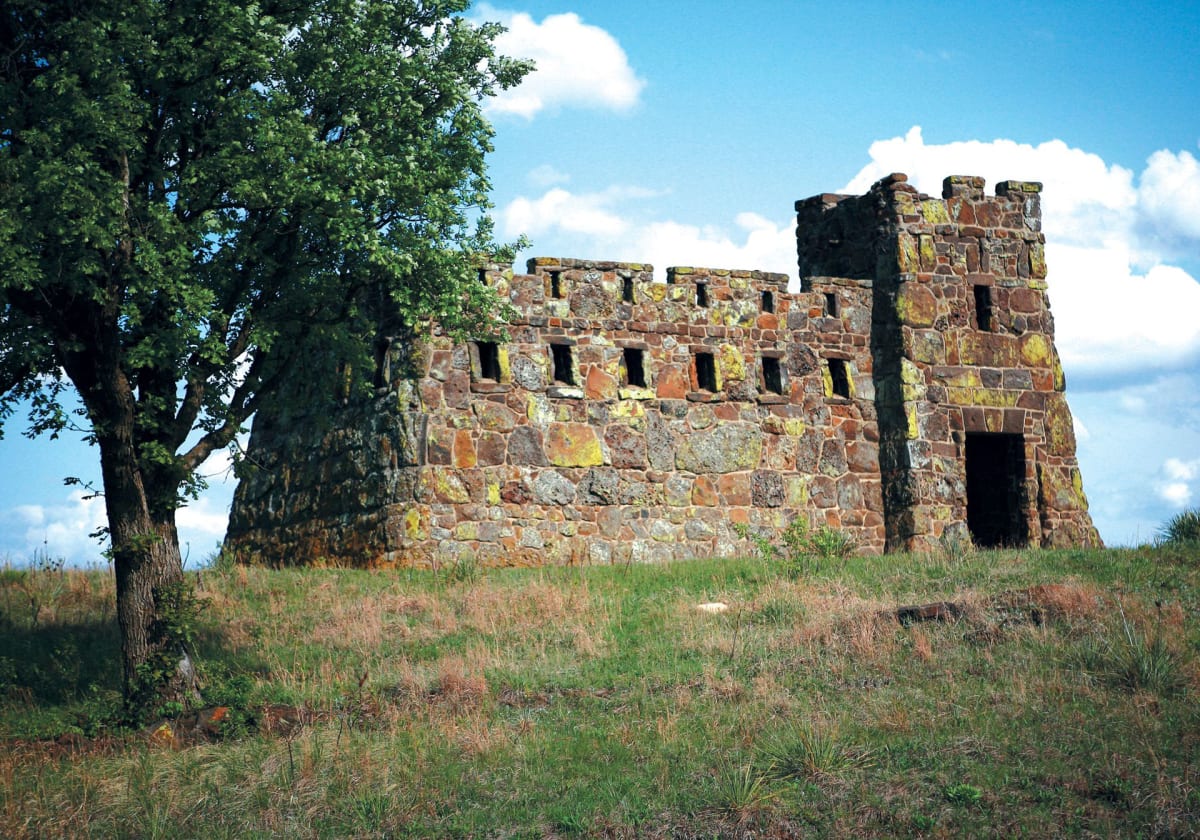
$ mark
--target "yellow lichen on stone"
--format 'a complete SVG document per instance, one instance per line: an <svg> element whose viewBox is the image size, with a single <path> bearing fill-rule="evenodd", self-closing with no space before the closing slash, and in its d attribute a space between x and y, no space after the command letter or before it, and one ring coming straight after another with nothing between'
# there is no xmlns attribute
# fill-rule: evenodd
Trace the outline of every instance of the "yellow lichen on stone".
<svg viewBox="0 0 1200 840"><path fill-rule="evenodd" d="M650 283L643 285L642 290L644 296L652 301L660 303L666 298L669 286L661 283Z"/></svg>
<svg viewBox="0 0 1200 840"><path fill-rule="evenodd" d="M1040 279L1044 279L1047 275L1047 268L1045 258L1044 244L1036 243L1030 243L1029 250L1030 272L1031 277Z"/></svg>
<svg viewBox="0 0 1200 840"><path fill-rule="evenodd" d="M801 507L807 504L809 499L807 481L806 477L798 475L788 475L784 477L784 488L786 500L789 506L796 507Z"/></svg>
<svg viewBox="0 0 1200 840"><path fill-rule="evenodd" d="M746 379L745 363L741 350L736 346L729 344L722 344L719 349L719 365L722 378L726 380L742 380Z"/></svg>
<svg viewBox="0 0 1200 840"><path fill-rule="evenodd" d="M590 425L579 423L557 423L550 426L545 435L545 454L552 465L563 467L581 467L598 466L604 464L603 451L594 429Z"/></svg>
<svg viewBox="0 0 1200 840"><path fill-rule="evenodd" d="M922 214L927 222L933 224L950 224L951 220L947 211L946 205L944 201L934 199L921 202L921 208Z"/></svg>
<svg viewBox="0 0 1200 840"><path fill-rule="evenodd" d="M976 388L982 386L981 378L977 369L967 368L960 368L953 373L943 378L942 381L947 387L966 388Z"/></svg>
<svg viewBox="0 0 1200 840"><path fill-rule="evenodd" d="M922 271L932 271L936 265L936 254L933 237L928 235L919 235L919 251L920 263Z"/></svg>
<svg viewBox="0 0 1200 840"><path fill-rule="evenodd" d="M413 540L420 540L425 539L427 535L422 527L422 520L419 509L414 508L410 508L404 512L403 523L403 531L406 538Z"/></svg>
<svg viewBox="0 0 1200 840"><path fill-rule="evenodd" d="M1071 471L1071 482L1076 495L1076 502L1080 510L1087 510L1089 506L1083 486L1081 470L1073 468Z"/></svg>
<svg viewBox="0 0 1200 840"><path fill-rule="evenodd" d="M1044 335L1037 333L1031 333L1022 337L1020 341L1020 355L1023 362L1030 367L1048 368L1052 366L1052 350L1050 342Z"/></svg>
<svg viewBox="0 0 1200 840"><path fill-rule="evenodd" d="M539 425L545 425L553 421L553 409L547 397L540 393L530 393L527 398L527 405L526 414L529 422Z"/></svg>
<svg viewBox="0 0 1200 840"><path fill-rule="evenodd" d="M927 285L909 283L902 286L896 298L896 311L901 323L911 327L929 327L933 325L936 319L937 311L937 302Z"/></svg>
<svg viewBox="0 0 1200 840"><path fill-rule="evenodd" d="M947 391L947 402L953 405L966 406L1005 407L1015 407L1021 395L1021 391L1006 391L981 387L965 388L949 387Z"/></svg>
<svg viewBox="0 0 1200 840"><path fill-rule="evenodd" d="M453 535L456 540L474 540L478 538L478 524L472 521L460 522L454 529Z"/></svg>
<svg viewBox="0 0 1200 840"><path fill-rule="evenodd" d="M906 437L910 440L915 440L919 438L920 432L916 406L911 403L905 403L905 412L907 424L906 429Z"/></svg>
<svg viewBox="0 0 1200 840"><path fill-rule="evenodd" d="M648 389L636 388L620 388L620 395L621 399L612 405L609 416L614 419L639 418L645 416L645 408L639 400L650 399L654 398L654 392Z"/></svg>
<svg viewBox="0 0 1200 840"><path fill-rule="evenodd" d="M623 386L618 389L618 398L623 401L641 401L654 399L656 395L655 390L636 386ZM632 408L624 407L619 403L613 407L613 417L631 416L641 416L645 410L636 411Z"/></svg>
<svg viewBox="0 0 1200 840"><path fill-rule="evenodd" d="M919 269L919 257L916 243L913 237L907 234L898 234L898 250L897 257L899 272L904 273L916 273Z"/></svg>
<svg viewBox="0 0 1200 840"><path fill-rule="evenodd" d="M438 501L455 504L464 504L470 501L469 491L463 483L457 471L448 468L428 467L426 473L429 479L429 483Z"/></svg>
<svg viewBox="0 0 1200 840"><path fill-rule="evenodd" d="M497 505L501 503L500 487L498 483L488 482L487 487L487 500L489 505Z"/></svg>
<svg viewBox="0 0 1200 840"><path fill-rule="evenodd" d="M902 399L907 402L921 399L924 395L924 375L920 368L908 359L901 359L901 383Z"/></svg>
<svg viewBox="0 0 1200 840"><path fill-rule="evenodd" d="M1064 392L1066 387L1065 374L1061 362L1056 353L1053 359L1053 365L1054 389L1059 392Z"/></svg>

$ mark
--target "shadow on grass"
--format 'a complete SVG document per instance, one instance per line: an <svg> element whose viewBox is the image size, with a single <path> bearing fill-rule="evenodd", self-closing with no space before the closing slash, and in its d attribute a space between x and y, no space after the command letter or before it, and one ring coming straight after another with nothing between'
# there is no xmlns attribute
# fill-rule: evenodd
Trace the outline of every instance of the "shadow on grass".
<svg viewBox="0 0 1200 840"><path fill-rule="evenodd" d="M70 703L94 688L120 690L120 638L115 620L56 623L37 627L19 626L0 614L0 693L45 705Z"/></svg>
<svg viewBox="0 0 1200 840"><path fill-rule="evenodd" d="M17 624L0 613L0 703L21 702L43 706L69 705L97 691L119 693L121 689L121 639L116 619L53 623L34 628ZM230 655L222 628L206 626L199 629L196 640L196 657L202 668L222 675L260 671L265 666L252 654Z"/></svg>

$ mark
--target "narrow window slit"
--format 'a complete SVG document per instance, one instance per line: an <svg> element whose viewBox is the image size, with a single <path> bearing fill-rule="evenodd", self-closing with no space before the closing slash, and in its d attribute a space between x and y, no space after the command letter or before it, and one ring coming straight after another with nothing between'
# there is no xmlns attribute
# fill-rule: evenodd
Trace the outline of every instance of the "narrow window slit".
<svg viewBox="0 0 1200 840"><path fill-rule="evenodd" d="M550 271L551 293L552 299L561 299L563 296L563 289L561 271Z"/></svg>
<svg viewBox="0 0 1200 840"><path fill-rule="evenodd" d="M768 392L780 395L784 393L782 374L779 359L771 357L762 357L762 372L764 389Z"/></svg>
<svg viewBox="0 0 1200 840"><path fill-rule="evenodd" d="M770 291L762 291L762 312L767 313L774 313L775 309L774 294Z"/></svg>
<svg viewBox="0 0 1200 840"><path fill-rule="evenodd" d="M623 352L627 386L646 387L646 383L643 350L634 348L624 348Z"/></svg>
<svg viewBox="0 0 1200 840"><path fill-rule="evenodd" d="M992 331L994 315L992 300L991 287L983 285L975 285L973 289L974 295L976 319L976 328L982 331Z"/></svg>
<svg viewBox="0 0 1200 840"><path fill-rule="evenodd" d="M699 352L695 356L695 364L698 389L713 392L718 391L714 358L712 353Z"/></svg>
<svg viewBox="0 0 1200 840"><path fill-rule="evenodd" d="M553 376L555 381L563 384L572 386L576 384L572 364L571 346L564 344L551 344L553 367Z"/></svg>
<svg viewBox="0 0 1200 840"><path fill-rule="evenodd" d="M851 391L849 374L846 360L841 359L828 359L831 380L832 396L850 399Z"/></svg>
<svg viewBox="0 0 1200 840"><path fill-rule="evenodd" d="M830 317L840 317L840 306L835 292L826 292L824 294L826 314Z"/></svg>
<svg viewBox="0 0 1200 840"><path fill-rule="evenodd" d="M490 342L477 342L479 365L479 377L483 379L500 381L500 370L498 348L497 344Z"/></svg>
<svg viewBox="0 0 1200 840"><path fill-rule="evenodd" d="M624 278L622 286L622 300L627 303L633 303L634 299L633 288L633 282L632 278Z"/></svg>
<svg viewBox="0 0 1200 840"><path fill-rule="evenodd" d="M707 284L697 284L696 289L696 302L698 307L708 307L709 304L708 299Z"/></svg>

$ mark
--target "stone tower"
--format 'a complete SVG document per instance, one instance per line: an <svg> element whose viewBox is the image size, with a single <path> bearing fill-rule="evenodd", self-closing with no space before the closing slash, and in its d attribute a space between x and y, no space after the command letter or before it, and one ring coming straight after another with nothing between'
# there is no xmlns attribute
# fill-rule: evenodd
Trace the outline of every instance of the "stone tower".
<svg viewBox="0 0 1200 840"><path fill-rule="evenodd" d="M921 550L948 534L970 535L979 545L1099 545L1087 510L1048 303L1038 183L1006 181L989 197L980 178L951 176L940 199L920 194L896 173L861 196L819 195L796 203L801 291L789 294L785 274L676 266L657 284L648 265L536 257L521 276L500 265L480 271L517 310L505 341L399 343L381 357L374 399L313 401L304 409L259 411L249 451L256 468L237 490L226 546L245 560L277 564L332 562L356 565L441 564L469 556L487 565L654 561L745 552L736 525L764 531L783 527L795 517L850 532L864 551Z"/></svg>

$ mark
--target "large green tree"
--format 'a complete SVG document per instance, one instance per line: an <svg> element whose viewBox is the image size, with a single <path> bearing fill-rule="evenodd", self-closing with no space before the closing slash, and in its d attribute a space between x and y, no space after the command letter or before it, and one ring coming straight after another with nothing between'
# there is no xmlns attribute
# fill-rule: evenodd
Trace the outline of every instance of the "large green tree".
<svg viewBox="0 0 1200 840"><path fill-rule="evenodd" d="M77 391L87 432L98 448L116 584L126 697L178 695L187 688L186 655L165 616L183 575L174 513L198 487L197 467L238 433L283 378L322 367L312 355L369 352L361 308L367 292L386 295L413 325L430 316L458 331L482 323L493 301L470 267L470 255L490 248L484 159L493 133L480 108L485 97L518 82L528 67L493 52L498 27L465 21L466 0L5 0L0 18L0 419L27 401L34 432L59 432L71 419L62 399Z"/></svg>

